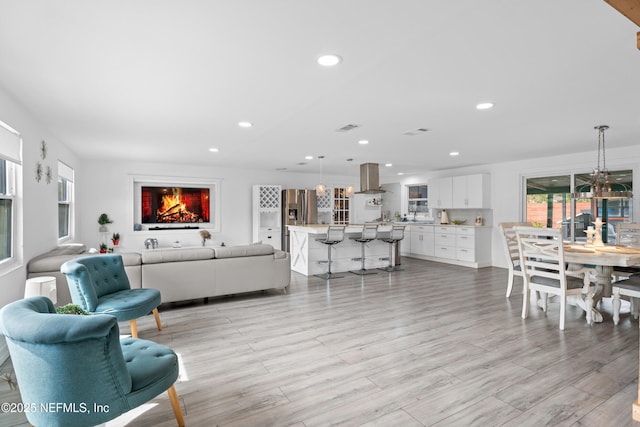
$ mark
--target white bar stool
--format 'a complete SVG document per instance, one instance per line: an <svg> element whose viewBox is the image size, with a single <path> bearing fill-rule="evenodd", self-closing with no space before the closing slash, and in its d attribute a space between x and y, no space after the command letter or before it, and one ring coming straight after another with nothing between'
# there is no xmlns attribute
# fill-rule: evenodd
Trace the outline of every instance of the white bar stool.
<svg viewBox="0 0 640 427"><path fill-rule="evenodd" d="M378 239L385 242L389 244L389 265L385 268L379 268L382 270L389 272L397 271L401 271L402 269L395 266L393 256L393 246L404 238L405 225L393 225L390 234L383 233L379 233Z"/></svg>
<svg viewBox="0 0 640 427"><path fill-rule="evenodd" d="M332 247L337 244L344 240L345 229L345 225L330 225L328 228L326 237L323 239L317 239L315 240L328 246L328 261L320 261L328 263L328 269L327 273L315 275L315 276L326 279L336 278L340 278L345 276L336 275L331 272L332 256Z"/></svg>
<svg viewBox="0 0 640 427"><path fill-rule="evenodd" d="M361 260L361 269L349 271L352 273L360 275L376 274L378 273L373 271L365 269L365 245L370 242L376 239L378 234L378 223L369 223L364 225L360 236L350 237L357 242L361 243L361 258L353 258L354 261Z"/></svg>

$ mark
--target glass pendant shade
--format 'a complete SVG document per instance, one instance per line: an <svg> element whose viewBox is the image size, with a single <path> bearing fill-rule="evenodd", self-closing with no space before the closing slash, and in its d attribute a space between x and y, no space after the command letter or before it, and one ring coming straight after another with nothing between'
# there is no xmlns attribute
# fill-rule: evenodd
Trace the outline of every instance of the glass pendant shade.
<svg viewBox="0 0 640 427"><path fill-rule="evenodd" d="M350 185L346 187L345 192L346 197L353 197L355 193L355 189L354 186Z"/></svg>
<svg viewBox="0 0 640 427"><path fill-rule="evenodd" d="M321 184L317 184L315 188L316 190L316 195L319 196L325 196L326 194L326 188L325 184L319 183Z"/></svg>
<svg viewBox="0 0 640 427"><path fill-rule="evenodd" d="M326 185L322 183L323 180L322 166L323 160L325 156L317 156L320 161L320 181L321 183L317 184L315 188L316 190L316 195L319 196L325 196L326 194Z"/></svg>

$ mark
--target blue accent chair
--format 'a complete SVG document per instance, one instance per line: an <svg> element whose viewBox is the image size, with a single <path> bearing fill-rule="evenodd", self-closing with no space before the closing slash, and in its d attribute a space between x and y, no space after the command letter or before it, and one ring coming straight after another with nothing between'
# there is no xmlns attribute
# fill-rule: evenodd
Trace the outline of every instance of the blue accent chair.
<svg viewBox="0 0 640 427"><path fill-rule="evenodd" d="M0 310L0 332L5 336L15 372L27 419L32 425L57 427L90 426L106 422L154 398L166 390L179 426L185 425L174 384L179 374L178 358L171 348L149 341L132 338L119 339L119 330L116 318L109 315L84 315L56 314L53 304L48 298L39 296L10 303Z"/></svg>
<svg viewBox="0 0 640 427"><path fill-rule="evenodd" d="M132 337L138 338L136 319L153 312L158 329L162 331L162 327L157 307L161 304L160 291L156 289L140 288L131 289L129 280L120 254L104 254L74 259L66 262L61 267L61 272L65 274L73 303L78 305L90 313L100 313L113 315L120 321L130 321Z"/></svg>

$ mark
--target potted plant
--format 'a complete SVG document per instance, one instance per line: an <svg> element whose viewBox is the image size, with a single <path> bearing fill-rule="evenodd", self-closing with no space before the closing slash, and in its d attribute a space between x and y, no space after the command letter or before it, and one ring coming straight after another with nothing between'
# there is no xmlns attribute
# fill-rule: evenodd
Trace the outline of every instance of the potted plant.
<svg viewBox="0 0 640 427"><path fill-rule="evenodd" d="M101 243L99 247L99 252L102 253L107 253L107 245L105 243Z"/></svg>
<svg viewBox="0 0 640 427"><path fill-rule="evenodd" d="M113 234L111 239L114 246L118 246L119 244L120 237L119 233L115 232Z"/></svg>
<svg viewBox="0 0 640 427"><path fill-rule="evenodd" d="M199 233L202 240L202 246L205 246L206 240L211 239L212 235L211 234L208 230L200 230Z"/></svg>
<svg viewBox="0 0 640 427"><path fill-rule="evenodd" d="M106 232L107 230L106 224L110 224L113 222L108 216L106 213L102 213L98 218L98 222L100 225L99 231L102 232Z"/></svg>
<svg viewBox="0 0 640 427"><path fill-rule="evenodd" d="M90 315L90 313L82 309L79 305L75 304L67 304L63 306L61 306L56 308L56 313L59 314L85 315Z"/></svg>

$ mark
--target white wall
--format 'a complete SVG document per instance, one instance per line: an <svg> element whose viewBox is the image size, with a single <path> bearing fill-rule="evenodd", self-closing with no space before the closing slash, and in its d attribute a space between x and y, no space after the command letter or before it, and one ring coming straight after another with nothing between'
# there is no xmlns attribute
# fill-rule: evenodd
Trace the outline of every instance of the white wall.
<svg viewBox="0 0 640 427"><path fill-rule="evenodd" d="M97 218L102 212L107 213L114 222L108 226L109 234L117 231L121 234L120 251L140 251L144 248L143 243L146 238L153 237L158 239L160 247L170 247L175 240L180 240L183 246L192 246L201 244L198 230L144 231L133 232L132 176L159 176L167 181L196 179L221 180L221 232L212 233L212 243L232 245L250 243L252 236L252 186L256 184L278 184L286 188L313 188L317 182L317 174L298 174L275 171L242 170L212 167L197 167L184 165L129 162L95 161L82 161L77 186L79 240L88 246L97 248L102 241L102 237L98 230ZM327 185L344 184L346 177L334 177L334 182L327 182Z"/></svg>
<svg viewBox="0 0 640 427"><path fill-rule="evenodd" d="M18 220L22 221L23 232L16 237L20 239L20 247L18 253L19 262L10 269L0 269L0 307L23 297L26 274L26 262L38 254L53 248L58 245L57 232L57 161L61 160L70 165L78 164L77 157L49 132L43 128L25 108L17 102L6 92L0 88L0 119L20 133L23 141L22 191L23 195L22 204L24 212L18 214ZM39 160L45 168L51 166L53 173L52 183L47 184L44 179L37 183L35 179L35 166ZM8 355L4 340L0 340L0 364ZM40 158L40 144L42 140L46 141L48 153L45 159Z"/></svg>

